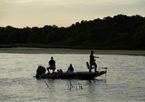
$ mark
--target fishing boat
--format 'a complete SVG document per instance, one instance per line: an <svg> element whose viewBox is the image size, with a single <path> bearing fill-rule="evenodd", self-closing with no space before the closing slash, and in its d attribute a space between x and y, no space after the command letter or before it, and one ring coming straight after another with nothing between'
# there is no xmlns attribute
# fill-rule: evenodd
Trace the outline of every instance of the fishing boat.
<svg viewBox="0 0 145 102"><path fill-rule="evenodd" d="M61 69L59 72L47 73L45 74L46 69L42 66L39 66L36 72L36 78L41 78L56 79L94 79L94 78L102 75L107 73L107 67L102 67L98 69L104 69L106 70L99 71L99 70L95 72L88 72L90 71L86 72L63 72ZM90 68L88 62L86 62L88 70Z"/></svg>

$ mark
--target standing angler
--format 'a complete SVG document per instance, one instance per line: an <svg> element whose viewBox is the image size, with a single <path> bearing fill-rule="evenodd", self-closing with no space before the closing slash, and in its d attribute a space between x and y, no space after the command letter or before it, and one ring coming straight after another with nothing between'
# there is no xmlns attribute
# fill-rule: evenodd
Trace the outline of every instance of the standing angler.
<svg viewBox="0 0 145 102"><path fill-rule="evenodd" d="M93 58L100 58L93 55L94 53L95 52L91 51L90 58L90 67L89 72L91 72L92 66L96 67L94 69L96 73L97 71L97 64L94 62L97 61Z"/></svg>

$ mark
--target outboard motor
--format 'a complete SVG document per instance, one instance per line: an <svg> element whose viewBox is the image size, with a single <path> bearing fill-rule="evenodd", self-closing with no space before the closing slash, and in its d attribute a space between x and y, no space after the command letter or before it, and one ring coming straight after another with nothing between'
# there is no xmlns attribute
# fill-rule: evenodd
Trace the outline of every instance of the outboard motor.
<svg viewBox="0 0 145 102"><path fill-rule="evenodd" d="M41 66L38 66L38 69L36 71L36 78L40 78L41 73L42 74L45 74L46 70L45 67Z"/></svg>

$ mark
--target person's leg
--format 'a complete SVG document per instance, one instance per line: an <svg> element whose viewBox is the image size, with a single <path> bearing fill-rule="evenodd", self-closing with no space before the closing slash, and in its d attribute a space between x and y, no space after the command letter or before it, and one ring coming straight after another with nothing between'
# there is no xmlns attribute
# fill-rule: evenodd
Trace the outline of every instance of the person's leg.
<svg viewBox="0 0 145 102"><path fill-rule="evenodd" d="M48 66L47 71L48 69L48 73L50 73L49 68Z"/></svg>
<svg viewBox="0 0 145 102"><path fill-rule="evenodd" d="M54 65L52 68L53 72L55 72L55 68L56 69Z"/></svg>
<svg viewBox="0 0 145 102"><path fill-rule="evenodd" d="M55 71L54 67L53 69L52 69L54 73Z"/></svg>
<svg viewBox="0 0 145 102"><path fill-rule="evenodd" d="M90 72L91 74L92 65L94 64L90 63L89 73Z"/></svg>
<svg viewBox="0 0 145 102"><path fill-rule="evenodd" d="M94 63L94 68L95 66L94 71L97 72L97 65L98 64Z"/></svg>

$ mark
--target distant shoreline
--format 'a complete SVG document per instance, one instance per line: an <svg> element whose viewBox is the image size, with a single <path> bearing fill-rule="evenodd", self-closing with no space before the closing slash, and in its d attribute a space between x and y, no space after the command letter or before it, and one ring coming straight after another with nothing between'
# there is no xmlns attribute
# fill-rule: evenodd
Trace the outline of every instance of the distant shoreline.
<svg viewBox="0 0 145 102"><path fill-rule="evenodd" d="M93 51L90 49L91 50L77 49L63 49L59 48L61 49L57 48L31 48L23 47L19 47L17 48L0 48L0 53L11 53L26 54L90 54L90 51ZM145 50L93 50L94 52L94 54L103 54L118 55L132 55L145 56Z"/></svg>

